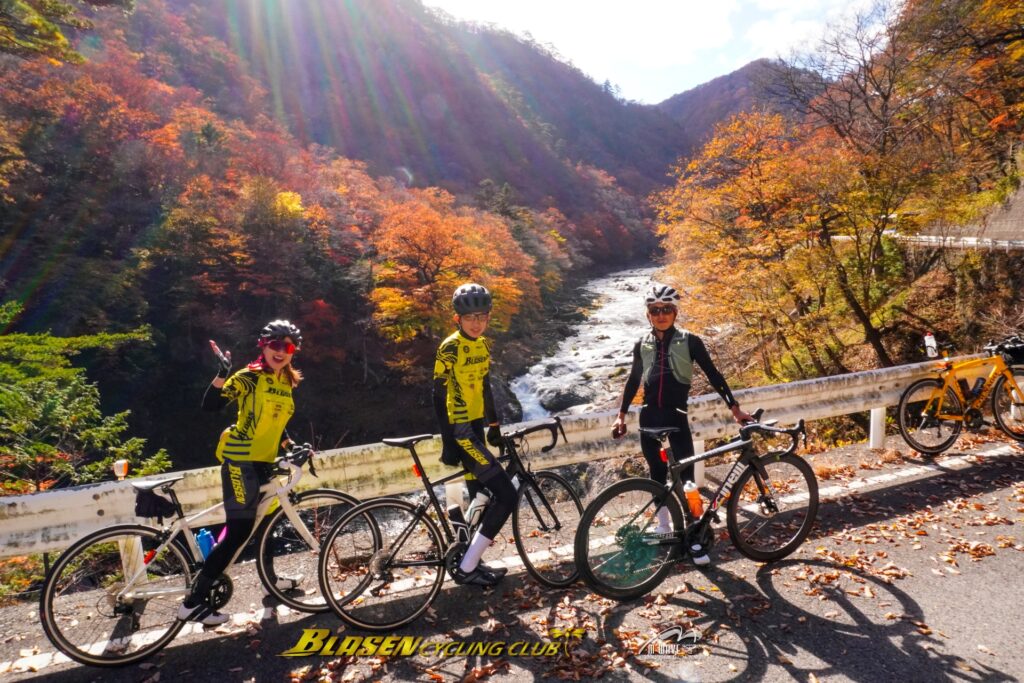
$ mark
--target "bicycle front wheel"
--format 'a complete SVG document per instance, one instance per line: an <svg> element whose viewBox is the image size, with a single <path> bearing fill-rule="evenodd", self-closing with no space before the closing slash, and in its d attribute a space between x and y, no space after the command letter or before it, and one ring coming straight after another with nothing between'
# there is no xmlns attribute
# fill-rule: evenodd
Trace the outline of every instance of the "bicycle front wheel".
<svg viewBox="0 0 1024 683"><path fill-rule="evenodd" d="M727 525L732 542L742 554L751 559L763 562L779 560L795 551L809 534L815 520L819 503L818 485L812 468L806 461L794 454L776 455L767 454L759 459L761 469L752 463L740 476L732 490L727 505Z"/></svg>
<svg viewBox="0 0 1024 683"><path fill-rule="evenodd" d="M356 628L372 631L391 631L412 622L426 611L441 589L444 578L444 545L436 525L425 513L417 513L416 505L399 499L379 499L365 502L352 509L328 532L321 549L319 568L321 591L330 607L344 622Z"/></svg>
<svg viewBox="0 0 1024 683"><path fill-rule="evenodd" d="M578 578L579 574L576 568L573 553L573 542L583 509L580 499L569 483L556 473L543 471L530 475L533 481L525 480L518 493L517 505L513 512L513 534L519 554L528 573L540 583L549 587L558 588L568 586Z"/></svg>
<svg viewBox="0 0 1024 683"><path fill-rule="evenodd" d="M617 600L631 600L650 592L662 582L672 568L680 541L675 534L683 531L683 514L679 502L663 485L648 479L634 478L618 482L604 489L585 509L574 539L575 562L581 577L589 588L600 595ZM658 533L657 510L667 505L674 530Z"/></svg>
<svg viewBox="0 0 1024 683"><path fill-rule="evenodd" d="M1018 441L1024 441L1024 397L1021 393L1024 389L1024 366L1011 366L1009 369L1017 386L1016 388L1008 381L1005 375L999 377L994 385L992 397L992 412L999 427L1009 436Z"/></svg>
<svg viewBox="0 0 1024 683"><path fill-rule="evenodd" d="M901 395L897 410L897 422L900 433L910 447L926 455L938 455L951 447L958 437L963 427L963 408L954 390L947 388L943 394L943 381L935 378L925 378L912 383ZM959 417L962 419L949 419L952 417Z"/></svg>
<svg viewBox="0 0 1024 683"><path fill-rule="evenodd" d="M123 524L99 531L84 538L62 553L45 579L40 600L40 618L46 635L59 650L75 661L92 666L120 666L142 660L166 646L179 632L184 623L177 619L178 606L189 590L192 575L190 555L175 542L165 544L161 530L143 525Z"/></svg>
<svg viewBox="0 0 1024 683"><path fill-rule="evenodd" d="M298 528L294 520L280 507L261 525L258 540L257 570L264 587L281 602L297 610L307 612L326 612L329 608L319 589L317 577L320 545L330 528L360 502L352 496L332 489L314 489L297 494L290 499L302 528Z"/></svg>

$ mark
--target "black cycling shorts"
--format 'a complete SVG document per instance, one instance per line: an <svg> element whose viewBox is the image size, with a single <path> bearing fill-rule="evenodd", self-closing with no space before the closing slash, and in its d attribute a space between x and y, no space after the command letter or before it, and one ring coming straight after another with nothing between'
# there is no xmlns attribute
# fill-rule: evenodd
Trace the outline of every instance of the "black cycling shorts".
<svg viewBox="0 0 1024 683"><path fill-rule="evenodd" d="M225 514L228 519L254 518L261 498L260 487L269 481L273 470L273 464L262 462L236 462L226 459L223 463L221 472Z"/></svg>

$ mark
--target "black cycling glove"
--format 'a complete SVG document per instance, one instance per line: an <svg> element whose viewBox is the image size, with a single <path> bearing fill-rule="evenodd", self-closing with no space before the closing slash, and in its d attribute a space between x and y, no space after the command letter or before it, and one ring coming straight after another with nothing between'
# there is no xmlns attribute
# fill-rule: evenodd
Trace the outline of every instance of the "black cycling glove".
<svg viewBox="0 0 1024 683"><path fill-rule="evenodd" d="M501 436L500 427L497 425L490 425L487 430L486 437L488 444L494 447L500 447L501 443Z"/></svg>

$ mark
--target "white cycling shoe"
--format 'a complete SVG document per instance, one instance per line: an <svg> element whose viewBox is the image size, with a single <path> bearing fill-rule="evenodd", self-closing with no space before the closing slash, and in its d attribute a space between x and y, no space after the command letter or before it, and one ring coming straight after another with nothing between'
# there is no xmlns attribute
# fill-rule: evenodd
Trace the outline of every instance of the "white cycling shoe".
<svg viewBox="0 0 1024 683"><path fill-rule="evenodd" d="M187 607L184 603L179 606L177 618L182 621L191 621L203 624L205 626L218 626L225 623L230 619L229 615L222 614L205 604L201 604L193 607Z"/></svg>
<svg viewBox="0 0 1024 683"><path fill-rule="evenodd" d="M294 590L300 586L304 579L304 575L301 574L293 576L278 576L275 582L275 587L279 590L283 591Z"/></svg>

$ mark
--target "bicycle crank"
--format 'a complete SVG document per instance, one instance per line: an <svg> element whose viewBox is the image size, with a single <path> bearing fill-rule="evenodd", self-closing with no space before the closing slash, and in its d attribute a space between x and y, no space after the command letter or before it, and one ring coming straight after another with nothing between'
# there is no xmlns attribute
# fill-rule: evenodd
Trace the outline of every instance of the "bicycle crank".
<svg viewBox="0 0 1024 683"><path fill-rule="evenodd" d="M468 544L464 542L458 542L449 546L444 556L444 564L446 569L450 576L454 579L455 574L455 570L459 565L465 553L468 548Z"/></svg>
<svg viewBox="0 0 1024 683"><path fill-rule="evenodd" d="M223 574L213 582L211 587L208 600L211 607L215 610L219 609L228 603L233 593L233 584L231 579L227 574Z"/></svg>
<svg viewBox="0 0 1024 683"><path fill-rule="evenodd" d="M987 424L981 411L976 408L968 408L964 413L964 423L967 429L973 432L977 432L984 426Z"/></svg>

